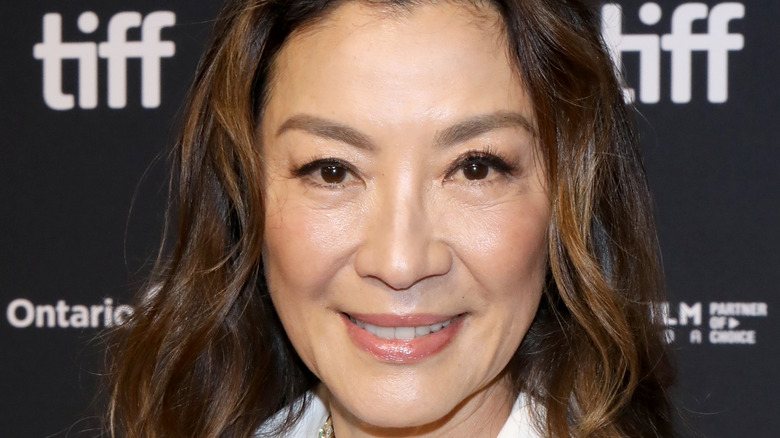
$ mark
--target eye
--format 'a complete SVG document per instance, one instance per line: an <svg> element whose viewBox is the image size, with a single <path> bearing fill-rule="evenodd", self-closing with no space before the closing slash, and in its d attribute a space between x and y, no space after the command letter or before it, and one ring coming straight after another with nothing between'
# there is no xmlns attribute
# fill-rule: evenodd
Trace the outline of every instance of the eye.
<svg viewBox="0 0 780 438"><path fill-rule="evenodd" d="M337 159L326 158L328 159L317 159L293 171L295 176L310 179L312 183L320 186L331 187L338 187L348 182L350 178L354 178L355 173L353 169L349 164Z"/></svg>
<svg viewBox="0 0 780 438"><path fill-rule="evenodd" d="M481 180L487 177L490 171L489 165L479 162L472 161L472 162L465 163L462 167L464 177L468 180Z"/></svg>
<svg viewBox="0 0 780 438"><path fill-rule="evenodd" d="M493 174L497 172L502 175L508 175L513 173L516 166L508 164L507 160L504 159L492 152L486 151L481 152L471 151L460 157L452 167L448 171L445 180L454 180L462 176L463 179L476 182L489 179L493 176L498 176Z"/></svg>
<svg viewBox="0 0 780 438"><path fill-rule="evenodd" d="M348 175L348 169L342 166L338 165L328 165L321 167L319 172L321 177L323 181L329 184L338 184L343 183Z"/></svg>

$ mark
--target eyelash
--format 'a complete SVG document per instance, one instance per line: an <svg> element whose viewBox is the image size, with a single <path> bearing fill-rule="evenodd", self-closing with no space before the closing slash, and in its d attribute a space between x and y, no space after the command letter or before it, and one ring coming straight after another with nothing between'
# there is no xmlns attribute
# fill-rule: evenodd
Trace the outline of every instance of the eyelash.
<svg viewBox="0 0 780 438"><path fill-rule="evenodd" d="M481 150L475 150L469 151L459 157L457 161L447 170L445 180L451 179L457 171L464 169L465 166L473 163L486 165L491 169L496 171L503 175L512 175L517 172L518 164L504 155L490 147L487 147Z"/></svg>
<svg viewBox="0 0 780 438"><path fill-rule="evenodd" d="M315 157L310 159L308 163L293 170L292 172L295 177L302 178L309 177L316 172L326 167L339 167L343 168L348 172L354 175L358 174L357 170L350 164L342 160L334 158L321 158ZM320 187L329 188L338 188L345 185L342 183L334 184L324 183L320 183L313 180L311 182Z"/></svg>
<svg viewBox="0 0 780 438"><path fill-rule="evenodd" d="M504 155L496 151L491 147L487 147L481 150L475 150L469 151L460 156L448 169L445 173L445 181L453 178L456 172L463 169L466 165L475 163L488 166L490 169L498 172L502 175L512 175L516 173L518 166L515 162ZM296 177L301 178L309 177L317 171L327 167L341 167L353 175L358 175L357 170L351 165L345 161L334 158L321 158L315 157L310 159L308 163L292 170L292 174ZM321 183L312 181L318 186L329 188L338 188L344 186L341 183L337 184Z"/></svg>

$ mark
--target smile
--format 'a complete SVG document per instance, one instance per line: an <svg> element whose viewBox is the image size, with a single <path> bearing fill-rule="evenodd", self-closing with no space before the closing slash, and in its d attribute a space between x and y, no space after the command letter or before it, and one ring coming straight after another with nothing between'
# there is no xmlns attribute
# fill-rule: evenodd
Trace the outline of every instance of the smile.
<svg viewBox="0 0 780 438"><path fill-rule="evenodd" d="M392 315L350 315L342 312L342 318L346 326L348 335L355 346L382 362L401 364L409 364L419 362L439 353L456 338L468 314L461 314L453 316L417 315L400 316Z"/></svg>
<svg viewBox="0 0 780 438"><path fill-rule="evenodd" d="M351 321L359 327L376 336L383 339L387 339L410 340L431 334L437 332L450 325L456 317L442 322L429 325L411 326L384 327L368 323L357 319L351 316L348 316Z"/></svg>

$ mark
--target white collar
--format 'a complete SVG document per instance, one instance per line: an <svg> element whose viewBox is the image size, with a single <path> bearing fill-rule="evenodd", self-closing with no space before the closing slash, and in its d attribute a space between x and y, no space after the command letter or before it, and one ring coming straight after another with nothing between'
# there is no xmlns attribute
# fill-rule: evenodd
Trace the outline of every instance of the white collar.
<svg viewBox="0 0 780 438"><path fill-rule="evenodd" d="M496 438L540 438L539 434L533 426L533 420L531 416L531 406L528 399L524 393L521 393L516 400L509 417Z"/></svg>
<svg viewBox="0 0 780 438"><path fill-rule="evenodd" d="M534 429L530 411L530 405L526 396L521 393L515 402L509 417L496 438L540 438L539 433ZM311 402L301 418L289 433L278 438L313 438L317 437L319 429L327 420L328 412L323 400L317 394L311 394ZM285 410L275 416L259 429L258 437L263 430L268 431L272 425L284 420ZM297 403L303 402L300 399Z"/></svg>

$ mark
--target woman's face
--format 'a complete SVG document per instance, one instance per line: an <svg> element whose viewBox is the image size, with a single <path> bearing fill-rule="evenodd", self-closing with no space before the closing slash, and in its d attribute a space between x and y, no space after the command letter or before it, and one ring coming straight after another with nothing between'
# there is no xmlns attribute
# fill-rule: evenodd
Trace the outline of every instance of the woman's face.
<svg viewBox="0 0 780 438"><path fill-rule="evenodd" d="M551 217L544 172L535 158L534 114L526 91L510 65L496 12L445 3L416 7L409 13L392 14L351 1L335 10L325 21L293 37L279 55L261 133L266 176L265 273L276 310L299 356L326 386L336 429L421 426L431 432L470 424L500 430L514 397L502 372L530 326L541 297L546 264L546 231Z"/></svg>

